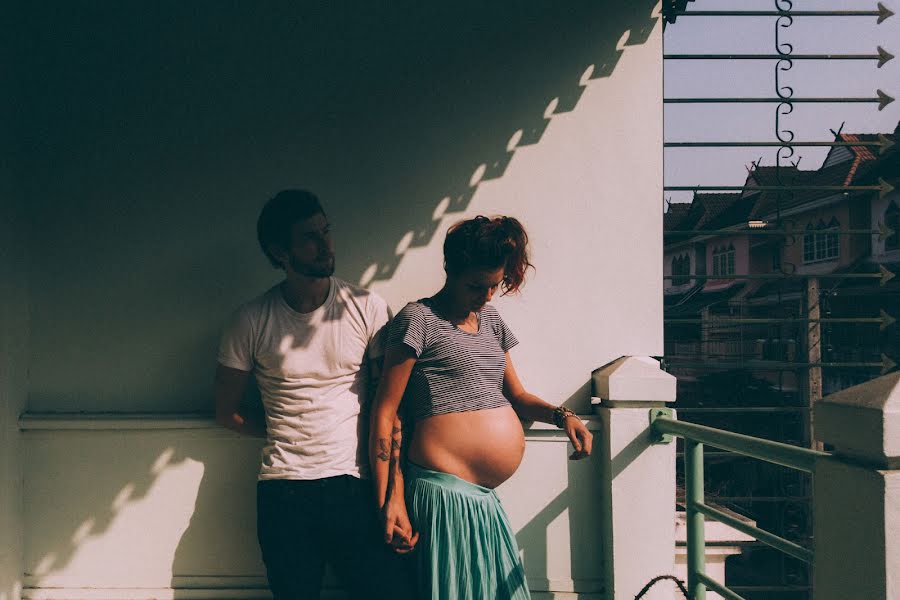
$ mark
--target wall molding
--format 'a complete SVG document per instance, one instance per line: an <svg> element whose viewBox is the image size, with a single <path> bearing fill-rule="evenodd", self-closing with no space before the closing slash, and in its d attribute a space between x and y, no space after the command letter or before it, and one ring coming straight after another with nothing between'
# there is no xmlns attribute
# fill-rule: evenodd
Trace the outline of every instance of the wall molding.
<svg viewBox="0 0 900 600"><path fill-rule="evenodd" d="M22 600L271 600L271 593L267 590L255 590L240 588L187 589L177 588L23 588L21 596ZM531 590L531 600L606 600L602 593L547 592ZM347 600L348 596L340 591L332 589L322 589L321 600Z"/></svg>
<svg viewBox="0 0 900 600"><path fill-rule="evenodd" d="M41 577L25 576L22 600L270 600L272 596L268 588L266 578L262 576L174 576L170 587L85 587L83 582L59 580L49 585L41 585ZM601 600L603 591L602 581L598 579L549 579L531 577L529 583L533 600ZM322 594L322 600L346 600L346 595L341 590L325 585Z"/></svg>
<svg viewBox="0 0 900 600"><path fill-rule="evenodd" d="M19 429L24 432L55 431L155 431L190 430L210 436L243 437L218 425L210 414L185 413L46 413L26 412L19 416ZM535 422L523 424L528 441L553 441L557 439L567 439L564 433L553 425L544 423ZM602 422L591 415L581 415L582 420L591 431L602 430Z"/></svg>
<svg viewBox="0 0 900 600"><path fill-rule="evenodd" d="M89 430L93 431L108 430L196 430L227 431L214 421L213 415L208 414L186 413L40 413L26 412L19 416L19 427L21 431L57 430Z"/></svg>

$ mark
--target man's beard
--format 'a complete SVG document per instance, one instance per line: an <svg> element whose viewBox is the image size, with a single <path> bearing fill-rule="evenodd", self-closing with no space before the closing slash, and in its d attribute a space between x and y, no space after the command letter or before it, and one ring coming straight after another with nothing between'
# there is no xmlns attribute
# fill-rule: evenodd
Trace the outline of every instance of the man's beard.
<svg viewBox="0 0 900 600"><path fill-rule="evenodd" d="M306 277L321 278L332 276L335 270L335 260L333 255L323 260L312 263L302 263L292 256L290 259L290 265L292 270L297 273Z"/></svg>

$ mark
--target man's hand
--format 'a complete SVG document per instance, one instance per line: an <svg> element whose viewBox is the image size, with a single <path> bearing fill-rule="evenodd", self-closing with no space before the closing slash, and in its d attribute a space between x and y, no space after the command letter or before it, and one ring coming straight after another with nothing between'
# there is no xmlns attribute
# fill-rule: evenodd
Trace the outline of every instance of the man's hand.
<svg viewBox="0 0 900 600"><path fill-rule="evenodd" d="M404 554L413 550L419 538L419 534L413 531L404 502L390 501L383 506L381 513L383 525L384 542L390 544L394 551L400 554Z"/></svg>
<svg viewBox="0 0 900 600"><path fill-rule="evenodd" d="M565 431L574 448L574 452L569 457L570 460L579 460L590 455L592 450L592 435L582 421L576 416L569 416L565 421Z"/></svg>

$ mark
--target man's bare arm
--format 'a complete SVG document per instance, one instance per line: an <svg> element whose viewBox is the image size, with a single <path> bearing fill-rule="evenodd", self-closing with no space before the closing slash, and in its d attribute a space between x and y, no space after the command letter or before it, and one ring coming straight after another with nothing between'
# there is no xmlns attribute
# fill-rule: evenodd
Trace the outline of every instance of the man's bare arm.
<svg viewBox="0 0 900 600"><path fill-rule="evenodd" d="M265 424L240 412L240 404L250 379L250 372L235 369L218 364L216 372L214 386L215 408L215 418L217 423L241 434L265 438L266 432Z"/></svg>

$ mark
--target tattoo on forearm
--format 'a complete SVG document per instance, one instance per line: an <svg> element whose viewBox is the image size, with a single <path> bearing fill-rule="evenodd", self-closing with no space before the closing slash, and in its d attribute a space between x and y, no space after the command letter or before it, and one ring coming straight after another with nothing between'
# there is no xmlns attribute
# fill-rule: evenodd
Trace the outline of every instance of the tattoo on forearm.
<svg viewBox="0 0 900 600"><path fill-rule="evenodd" d="M377 459L381 461L388 461L390 458L390 454L391 454L389 449L388 440L384 438L378 438L378 448Z"/></svg>

